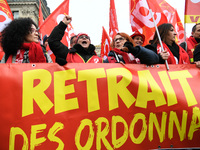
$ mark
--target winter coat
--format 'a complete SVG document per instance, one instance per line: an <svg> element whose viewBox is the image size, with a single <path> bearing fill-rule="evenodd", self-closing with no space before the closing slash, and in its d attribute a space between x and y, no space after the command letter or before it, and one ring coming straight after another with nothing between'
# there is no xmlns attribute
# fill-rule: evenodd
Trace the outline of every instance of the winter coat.
<svg viewBox="0 0 200 150"><path fill-rule="evenodd" d="M193 53L194 57L194 63L196 61L200 61L200 44L198 45L197 45Z"/></svg>
<svg viewBox="0 0 200 150"><path fill-rule="evenodd" d="M159 63L159 59L158 55L153 52L150 50L141 46L135 46L137 47L132 47L132 50L128 50L130 51L129 53L121 51L121 50L115 48L111 51L109 52L108 56L111 57L115 57L115 60L118 60L123 62L127 64L146 64L150 65L151 64L155 64ZM119 58L116 58L117 57Z"/></svg>
<svg viewBox="0 0 200 150"><path fill-rule="evenodd" d="M196 39L192 36L191 36L187 39L186 40L186 41L181 43L180 46L187 51L188 54L190 58L190 62L193 63L194 62L193 57L193 53L195 48L198 44L199 41L200 43L200 39Z"/></svg>
<svg viewBox="0 0 200 150"><path fill-rule="evenodd" d="M76 63L102 63L103 61L103 59L97 56L95 52L95 46L91 44L89 46L87 50L86 50L79 44L75 44L73 48L70 49L62 43L61 44L61 40L64 34L67 25L65 24L61 21L53 30L49 37L48 41L49 43L50 48L53 52L56 57L56 62L61 65L65 65L67 62Z"/></svg>
<svg viewBox="0 0 200 150"><path fill-rule="evenodd" d="M42 45L41 45L43 52L44 55L46 59L47 64L48 63L53 63L52 59L51 58L47 52L46 51L45 47ZM29 58L29 50L27 49L24 53L23 59L22 63L30 63ZM7 60L9 56L5 54L2 59L1 62L2 63L6 63ZM15 63L16 57L16 55L13 55L12 58L12 63Z"/></svg>
<svg viewBox="0 0 200 150"><path fill-rule="evenodd" d="M172 45L173 46L168 45L164 43L163 44L164 50L167 50L169 54L170 52L170 57L168 59L168 63L170 64L186 64L190 63L188 54L187 53L185 50L174 42ZM148 45L144 46L149 49L150 49L159 55L159 64L164 64L165 62L164 58L163 60L160 54L160 45L158 44L151 44L153 45ZM177 63L174 60L173 62L174 58L177 60Z"/></svg>

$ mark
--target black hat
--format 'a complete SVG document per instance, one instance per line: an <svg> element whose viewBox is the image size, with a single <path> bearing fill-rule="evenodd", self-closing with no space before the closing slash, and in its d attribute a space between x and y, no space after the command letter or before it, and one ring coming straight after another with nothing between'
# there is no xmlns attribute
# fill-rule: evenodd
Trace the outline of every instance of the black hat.
<svg viewBox="0 0 200 150"><path fill-rule="evenodd" d="M47 41L48 37L47 35L44 35L43 40L43 44Z"/></svg>

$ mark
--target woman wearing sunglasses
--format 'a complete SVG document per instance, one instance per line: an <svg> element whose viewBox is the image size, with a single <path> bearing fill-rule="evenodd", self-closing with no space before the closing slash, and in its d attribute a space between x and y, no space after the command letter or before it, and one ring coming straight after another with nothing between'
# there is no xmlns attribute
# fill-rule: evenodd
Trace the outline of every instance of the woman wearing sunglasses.
<svg viewBox="0 0 200 150"><path fill-rule="evenodd" d="M56 62L60 65L65 65L67 62L72 63L103 63L103 59L100 57L98 57L95 51L95 46L92 44L91 43L90 37L85 33L79 33L76 38L76 44L70 49L65 45L62 42L61 44L61 40L64 34L65 30L67 26L71 21L72 19L70 16L66 15L63 19L53 30L49 37L49 45L51 49L56 57Z"/></svg>

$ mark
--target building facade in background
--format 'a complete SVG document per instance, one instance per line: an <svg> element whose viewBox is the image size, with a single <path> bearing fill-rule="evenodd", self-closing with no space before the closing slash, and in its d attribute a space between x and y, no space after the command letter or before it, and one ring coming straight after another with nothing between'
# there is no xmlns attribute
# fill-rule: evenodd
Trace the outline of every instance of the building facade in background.
<svg viewBox="0 0 200 150"><path fill-rule="evenodd" d="M39 11L39 0L7 0L8 4L9 5L11 10L13 14L14 19L21 17L24 18L24 17L28 17L32 18L37 25L38 25ZM45 19L50 15L50 9L47 5L47 4L46 0L41 0L41 6L44 20Z"/></svg>

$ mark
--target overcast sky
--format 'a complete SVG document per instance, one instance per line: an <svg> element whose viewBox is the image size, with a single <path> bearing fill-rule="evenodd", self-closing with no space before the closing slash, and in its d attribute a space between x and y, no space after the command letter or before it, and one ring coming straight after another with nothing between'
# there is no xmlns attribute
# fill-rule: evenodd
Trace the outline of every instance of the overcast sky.
<svg viewBox="0 0 200 150"><path fill-rule="evenodd" d="M102 26L104 26L108 34L109 30L109 6L110 0L70 0L69 10L69 14L72 18L72 25L76 34L82 32L87 33L91 38L91 42L95 45L99 45L101 42L102 30ZM117 16L119 32L124 32L130 35L132 34L131 27L129 20L129 0L115 0L115 4ZM181 18L183 24L184 18L184 12L185 0L166 0L171 6L177 9L180 18ZM64 1L62 0L47 0L47 4L51 11L52 12ZM186 26L186 30L187 36L189 36L191 32L191 27L195 24L187 24Z"/></svg>

